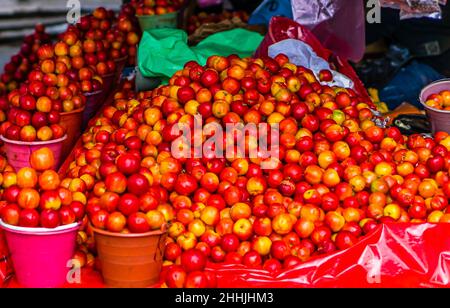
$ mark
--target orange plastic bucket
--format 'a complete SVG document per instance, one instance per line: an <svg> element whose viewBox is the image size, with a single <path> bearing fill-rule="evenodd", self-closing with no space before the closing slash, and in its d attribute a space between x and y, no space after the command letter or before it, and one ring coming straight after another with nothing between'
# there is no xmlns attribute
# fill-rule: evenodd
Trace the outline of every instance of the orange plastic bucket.
<svg viewBox="0 0 450 308"><path fill-rule="evenodd" d="M21 141L12 140L8 139L1 135L0 138L4 143L4 148L8 162L13 168L17 171L24 167L30 167L30 157L32 152L44 147L48 148L53 152L56 164L53 168L53 170L58 170L59 167L63 160L62 157L62 147L63 143L67 137L67 135L65 135L58 139L46 141L27 142Z"/></svg>
<svg viewBox="0 0 450 308"><path fill-rule="evenodd" d="M104 282L108 287L131 288L136 288L149 287L154 285L159 281L159 277L162 266L163 253L167 231L155 231L139 234L132 234L112 233L92 227L93 230L98 254L101 265L101 269Z"/></svg>
<svg viewBox="0 0 450 308"><path fill-rule="evenodd" d="M66 129L67 139L63 141L62 150L62 157L66 158L69 153L76 142L78 138L81 134L81 130L83 121L83 114L85 107L69 112L65 112L61 113L60 124Z"/></svg>

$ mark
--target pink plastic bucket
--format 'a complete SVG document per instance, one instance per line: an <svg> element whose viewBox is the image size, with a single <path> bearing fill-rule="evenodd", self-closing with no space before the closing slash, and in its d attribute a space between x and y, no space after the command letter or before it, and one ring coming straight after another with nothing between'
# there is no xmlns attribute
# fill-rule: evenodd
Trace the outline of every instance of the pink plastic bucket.
<svg viewBox="0 0 450 308"><path fill-rule="evenodd" d="M53 152L56 164L52 169L57 171L60 165L63 160L62 153L62 148L64 140L67 138L67 134L61 138L53 140L45 141L28 142L12 140L8 139L1 135L0 138L4 143L4 148L8 162L13 168L17 171L24 167L30 167L30 157L32 152L44 147L48 148Z"/></svg>
<svg viewBox="0 0 450 308"><path fill-rule="evenodd" d="M441 110L435 109L430 107L425 104L426 100L429 95L438 93L444 90L450 90L450 79L443 79L434 82L422 89L419 99L421 103L425 109L432 126L432 130L433 134L439 131L450 133L450 111Z"/></svg>
<svg viewBox="0 0 450 308"><path fill-rule="evenodd" d="M17 280L23 287L34 288L43 288L60 287L66 283L69 269L71 264L68 261L72 259L75 249L77 232L79 228L79 224L73 224L59 227L55 229L33 228L27 228L11 226L0 221L0 227L4 230L7 244L10 252Z"/></svg>
<svg viewBox="0 0 450 308"><path fill-rule="evenodd" d="M89 121L96 113L100 108L103 102L103 89L98 91L84 94L86 98L86 104L85 109L83 115L83 129L84 129Z"/></svg>

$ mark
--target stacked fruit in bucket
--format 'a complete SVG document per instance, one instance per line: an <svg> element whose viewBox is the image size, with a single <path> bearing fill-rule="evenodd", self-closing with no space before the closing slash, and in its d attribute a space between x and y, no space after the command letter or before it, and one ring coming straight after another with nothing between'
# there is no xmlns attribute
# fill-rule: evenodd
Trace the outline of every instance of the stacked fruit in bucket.
<svg viewBox="0 0 450 308"><path fill-rule="evenodd" d="M18 54L12 56L10 61L4 65L4 71L0 77L0 84L3 84L5 88L8 92L18 88L21 82L24 82L27 78L29 72L31 71L38 60L36 52L39 47L44 44L50 43L50 36L45 31L45 27L42 25L36 25L34 33L25 37L22 45Z"/></svg>
<svg viewBox="0 0 450 308"><path fill-rule="evenodd" d="M137 16L146 15L162 15L175 12L182 7L182 4L186 1L182 0L131 0L131 4L134 8Z"/></svg>
<svg viewBox="0 0 450 308"><path fill-rule="evenodd" d="M96 43L91 40L84 40L81 31L73 26L69 26L67 30L62 34L60 35L60 39L55 46L60 46L65 49L69 50L67 57L70 64L71 64L69 74L70 79L79 84L80 89L85 99L82 110L77 109L77 113L80 113L82 117L78 126L78 127L82 127L81 123L86 125L88 120L92 117L101 105L103 96L103 79L97 74L95 64L91 66L89 61L93 61L87 54L90 48L96 49Z"/></svg>
<svg viewBox="0 0 450 308"><path fill-rule="evenodd" d="M79 193L73 192L68 189L61 186L61 182L58 173L51 169L55 162L52 151L45 147L34 151L30 159L30 163L31 167L24 167L17 172L11 171L3 172L4 180L2 185L3 191L3 200L4 210L2 210L2 221L8 225L33 228L38 227L48 228L52 229L62 225L68 225L82 220L84 216L84 206L85 198Z"/></svg>
<svg viewBox="0 0 450 308"><path fill-rule="evenodd" d="M111 44L110 55L118 64L121 63L125 66L125 58L127 66L135 66L136 64L137 45L140 39L139 26L134 9L130 4L124 4L118 16L117 21L106 35L107 41Z"/></svg>
<svg viewBox="0 0 450 308"><path fill-rule="evenodd" d="M9 163L17 170L24 166L29 166L29 156L31 151L44 145L53 148L57 162L53 168L57 168L60 162L62 143L66 137L65 129L61 124L61 113L67 108L82 107L84 100L77 82L71 81L69 69L70 64L64 57L59 55L60 50L50 45L45 45L38 48L37 55L40 61L37 67L30 73L26 82L21 85L19 89L11 91L8 95L9 108L7 114L7 121L3 122L0 128L1 137L4 142Z"/></svg>
<svg viewBox="0 0 450 308"><path fill-rule="evenodd" d="M116 70L116 63L110 58L109 51L112 48L108 40L106 40L106 34L112 27L114 16L114 12L108 11L104 8L96 8L91 15L83 16L77 26L83 39L82 43L84 54L84 58L86 66L92 69L95 74L100 76L104 92L106 95L112 87ZM92 88L92 91L96 91L97 89Z"/></svg>
<svg viewBox="0 0 450 308"><path fill-rule="evenodd" d="M144 31L156 28L177 28L180 17L179 15L185 1L181 0L133 0L130 4L134 7L141 31Z"/></svg>
<svg viewBox="0 0 450 308"><path fill-rule="evenodd" d="M67 271L73 266L80 265L67 262L72 259L75 249L75 243L78 229L85 216L85 206L86 198L82 193L63 187L59 176L52 168L55 162L52 151L45 147L33 152L30 159L30 167L24 167L16 172L11 168L3 167L6 163L5 159L1 158L2 172L2 200L0 204L0 226L5 235L9 250L15 269L15 275L23 287L57 287L65 284Z"/></svg>

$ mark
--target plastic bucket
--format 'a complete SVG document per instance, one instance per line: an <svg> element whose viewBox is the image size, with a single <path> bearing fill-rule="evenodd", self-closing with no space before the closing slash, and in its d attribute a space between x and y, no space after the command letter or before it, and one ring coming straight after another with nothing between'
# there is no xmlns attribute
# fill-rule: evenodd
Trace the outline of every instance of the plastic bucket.
<svg viewBox="0 0 450 308"><path fill-rule="evenodd" d="M86 98L86 105L83 114L83 124L82 128L84 131L84 129L89 121L96 113L100 108L103 102L103 89L98 91L84 94Z"/></svg>
<svg viewBox="0 0 450 308"><path fill-rule="evenodd" d="M24 287L35 288L44 288L59 287L65 284L70 264L67 262L72 259L75 250L77 233L79 226L77 223L59 227L54 229L36 228L27 228L11 226L4 223L0 220L0 227L4 230L7 244L10 252L13 265L18 282Z"/></svg>
<svg viewBox="0 0 450 308"><path fill-rule="evenodd" d="M442 131L450 133L450 111L441 110L435 109L430 107L425 104L426 100L429 95L438 93L444 90L450 90L450 79L444 79L433 82L421 90L419 99L421 104L424 106L427 115L430 121L432 126L432 130L433 134L438 131Z"/></svg>
<svg viewBox="0 0 450 308"><path fill-rule="evenodd" d="M119 58L114 60L116 64L115 81L116 82L118 83L120 80L123 69L124 69L127 62L128 56L123 56L125 57Z"/></svg>
<svg viewBox="0 0 450 308"><path fill-rule="evenodd" d="M98 254L101 265L102 275L105 283L108 287L135 288L149 287L154 285L158 282L161 269L165 241L167 234L166 230L162 231L155 231L139 234L129 234L113 233L91 227L93 230Z"/></svg>
<svg viewBox="0 0 450 308"><path fill-rule="evenodd" d="M8 139L1 135L0 138L4 143L4 148L8 162L13 168L17 171L24 167L30 167L30 157L32 152L44 147L48 148L53 152L56 165L52 168L57 171L59 167L63 160L62 154L63 142L67 139L67 134L62 137L58 139L46 141L27 142L21 141L12 140Z"/></svg>
<svg viewBox="0 0 450 308"><path fill-rule="evenodd" d="M60 123L66 130L67 137L64 141L62 147L62 157L67 159L67 155L71 152L73 146L76 142L78 138L81 134L81 129L83 121L83 114L85 107L69 112L65 112L61 113L61 118Z"/></svg>
<svg viewBox="0 0 450 308"><path fill-rule="evenodd" d="M102 76L103 84L103 90L105 98L108 94L109 94L112 89L113 85L115 82L115 76L116 76L115 72L113 73L112 73Z"/></svg>
<svg viewBox="0 0 450 308"><path fill-rule="evenodd" d="M177 28L178 22L178 12L169 13L160 15L136 15L138 19L142 32L152 29L161 28Z"/></svg>

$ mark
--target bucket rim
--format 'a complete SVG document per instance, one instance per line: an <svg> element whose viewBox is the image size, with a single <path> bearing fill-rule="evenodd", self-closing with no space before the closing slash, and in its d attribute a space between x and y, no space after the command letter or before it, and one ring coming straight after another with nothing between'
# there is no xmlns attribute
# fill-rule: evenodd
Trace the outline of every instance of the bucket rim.
<svg viewBox="0 0 450 308"><path fill-rule="evenodd" d="M102 89L92 92L83 93L84 96L89 96L87 97L97 95L103 92L103 89Z"/></svg>
<svg viewBox="0 0 450 308"><path fill-rule="evenodd" d="M76 222L71 224L59 226L53 229L39 227L37 228L32 228L16 226L10 225L4 222L0 218L0 226L2 229L12 233L20 234L35 235L55 235L59 234L72 232L78 230L82 223Z"/></svg>
<svg viewBox="0 0 450 308"><path fill-rule="evenodd" d="M114 62L118 62L125 61L127 58L128 60L128 55L126 55L124 56L113 60Z"/></svg>
<svg viewBox="0 0 450 308"><path fill-rule="evenodd" d="M110 78L115 76L115 72L111 72L113 73L109 73L101 76L100 77L104 79L105 78Z"/></svg>
<svg viewBox="0 0 450 308"><path fill-rule="evenodd" d="M74 110L73 110L69 112L64 112L60 113L60 116L64 116L74 114L83 112L85 108L85 106L82 107Z"/></svg>
<svg viewBox="0 0 450 308"><path fill-rule="evenodd" d="M119 238L136 238L152 236L158 235L162 235L166 233L167 233L167 223L163 228L163 230L156 230L143 233L126 233L128 234L110 232L105 230L99 229L95 227L90 223L89 222L89 227L96 233L106 236L114 237Z"/></svg>
<svg viewBox="0 0 450 308"><path fill-rule="evenodd" d="M419 101L424 108L431 111L444 114L450 114L450 110L442 110L430 107L426 105L424 100L426 100L423 95L426 90L435 85L440 84L448 83L449 85L449 91L450 89L450 78L444 78L432 82L423 88L422 89L419 95Z"/></svg>
<svg viewBox="0 0 450 308"><path fill-rule="evenodd" d="M57 143L61 142L67 139L67 135L66 133L63 137L56 139L45 141L37 141L29 142L16 140L12 140L7 138L2 135L0 135L0 140L6 143L8 143L18 145L26 145L31 146L38 145L43 145L43 146Z"/></svg>
<svg viewBox="0 0 450 308"><path fill-rule="evenodd" d="M171 12L163 14L156 15L158 14L150 15L140 15L136 14L135 16L138 18L155 18L155 16L161 17L160 16L176 15L180 12L178 11L174 11L176 12Z"/></svg>

